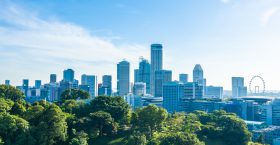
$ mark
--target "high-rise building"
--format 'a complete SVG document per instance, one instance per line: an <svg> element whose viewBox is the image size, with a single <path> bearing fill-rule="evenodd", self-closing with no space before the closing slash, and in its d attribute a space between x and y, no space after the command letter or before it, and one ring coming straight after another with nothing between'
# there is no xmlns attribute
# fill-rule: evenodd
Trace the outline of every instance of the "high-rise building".
<svg viewBox="0 0 280 145"><path fill-rule="evenodd" d="M130 91L130 63L127 61L124 60L120 62L117 65L117 87L118 95L122 96L127 95Z"/></svg>
<svg viewBox="0 0 280 145"><path fill-rule="evenodd" d="M223 97L223 87L213 86L207 86L206 89L206 97L213 98L218 98L222 99Z"/></svg>
<svg viewBox="0 0 280 145"><path fill-rule="evenodd" d="M156 71L155 72L155 95L153 96L158 97L162 97L163 89L163 84L169 82L173 81L172 80L172 71L170 70L158 70Z"/></svg>
<svg viewBox="0 0 280 145"><path fill-rule="evenodd" d="M150 78L151 78L150 81L150 93L155 96L155 72L159 70L162 70L163 66L163 55L162 44L152 44L151 47L151 67L150 71L151 69Z"/></svg>
<svg viewBox="0 0 280 145"><path fill-rule="evenodd" d="M5 80L5 85L10 85L10 80Z"/></svg>
<svg viewBox="0 0 280 145"><path fill-rule="evenodd" d="M83 74L81 77L81 83L83 88L85 89L87 87L84 85L87 85L89 89L89 93L91 97L95 97L97 94L97 77L94 75L89 75Z"/></svg>
<svg viewBox="0 0 280 145"><path fill-rule="evenodd" d="M247 87L244 86L244 78L242 77L232 77L232 97L235 98L245 96L247 96Z"/></svg>
<svg viewBox="0 0 280 145"><path fill-rule="evenodd" d="M203 96L203 86L197 84L199 83L195 82L189 82L185 84L184 85L184 96L185 98L196 99L201 99Z"/></svg>
<svg viewBox="0 0 280 145"><path fill-rule="evenodd" d="M139 69L135 69L134 72L134 83L139 82Z"/></svg>
<svg viewBox="0 0 280 145"><path fill-rule="evenodd" d="M184 87L183 83L174 81L176 82L170 82L163 84L163 107L170 113L178 112L179 110L179 106L180 100L183 96L184 98Z"/></svg>
<svg viewBox="0 0 280 145"><path fill-rule="evenodd" d="M198 82L199 80L203 80L204 79L203 74L203 70L200 64L196 64L193 70L193 82Z"/></svg>
<svg viewBox="0 0 280 145"><path fill-rule="evenodd" d="M35 88L38 89L40 88L42 84L41 81L42 80L35 80Z"/></svg>
<svg viewBox="0 0 280 145"><path fill-rule="evenodd" d="M136 82L135 84L134 82L133 90L133 94L139 96L145 96L146 94L146 83L142 82Z"/></svg>
<svg viewBox="0 0 280 145"><path fill-rule="evenodd" d="M105 89L105 94L103 95L110 96L112 95L112 76L110 75L103 75L102 80L102 86L105 87L106 91Z"/></svg>
<svg viewBox="0 0 280 145"><path fill-rule="evenodd" d="M57 82L57 78L56 74L50 74L50 83L56 83Z"/></svg>
<svg viewBox="0 0 280 145"><path fill-rule="evenodd" d="M206 78L205 80L203 70L200 64L196 64L193 70L193 80L194 84L195 82L199 83L197 84L203 87L203 96L205 95L206 91Z"/></svg>
<svg viewBox="0 0 280 145"><path fill-rule="evenodd" d="M151 71L150 70L150 65L148 61L149 60L147 60L143 58L141 58L139 64L139 68L137 69L135 69L134 74L134 83L138 82L142 82L146 84L146 93L150 94L150 79L151 81L150 75Z"/></svg>
<svg viewBox="0 0 280 145"><path fill-rule="evenodd" d="M25 96L27 96L29 87L29 80L28 79L24 79L23 82L22 88L24 92Z"/></svg>
<svg viewBox="0 0 280 145"><path fill-rule="evenodd" d="M68 70L64 70L63 75L63 80L66 82L74 82L74 70L70 69L66 69Z"/></svg>
<svg viewBox="0 0 280 145"><path fill-rule="evenodd" d="M179 74L179 81L183 83L187 83L188 81L188 74Z"/></svg>

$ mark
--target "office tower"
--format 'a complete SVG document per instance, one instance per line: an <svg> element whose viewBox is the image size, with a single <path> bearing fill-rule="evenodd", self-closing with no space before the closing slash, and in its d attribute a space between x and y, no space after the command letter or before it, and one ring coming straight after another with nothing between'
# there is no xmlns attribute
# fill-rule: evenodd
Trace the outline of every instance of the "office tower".
<svg viewBox="0 0 280 145"><path fill-rule="evenodd" d="M29 80L28 79L24 79L23 82L22 88L24 92L25 96L27 96L29 87Z"/></svg>
<svg viewBox="0 0 280 145"><path fill-rule="evenodd" d="M146 83L140 82L136 82L133 87L133 94L136 95L141 96L145 96L146 94Z"/></svg>
<svg viewBox="0 0 280 145"><path fill-rule="evenodd" d="M179 81L183 83L187 83L188 81L188 74L179 74Z"/></svg>
<svg viewBox="0 0 280 145"><path fill-rule="evenodd" d="M223 97L223 87L213 86L207 86L206 89L206 97L213 98L218 98L222 99Z"/></svg>
<svg viewBox="0 0 280 145"><path fill-rule="evenodd" d="M56 74L51 74L50 77L50 83L56 83L57 82L57 78Z"/></svg>
<svg viewBox="0 0 280 145"><path fill-rule="evenodd" d="M273 125L280 126L280 99L278 98L275 99L262 105L261 108L261 121L264 122L269 125Z"/></svg>
<svg viewBox="0 0 280 145"><path fill-rule="evenodd" d="M163 48L161 44L152 44L151 47L151 68L150 79L151 77L150 82L150 93L155 96L155 72L159 70L162 70L163 66L163 52L162 48Z"/></svg>
<svg viewBox="0 0 280 145"><path fill-rule="evenodd" d="M113 95L112 94L112 76L110 75L103 75L102 80L102 86L105 87L105 91L104 95L109 96Z"/></svg>
<svg viewBox="0 0 280 145"><path fill-rule="evenodd" d="M247 96L247 87L244 86L244 78L242 77L232 77L232 97L235 98L245 96Z"/></svg>
<svg viewBox="0 0 280 145"><path fill-rule="evenodd" d="M134 83L139 82L139 69L135 69L134 72Z"/></svg>
<svg viewBox="0 0 280 145"><path fill-rule="evenodd" d="M134 75L135 73L135 81L134 83L138 82L142 82L146 84L146 93L150 94L150 78L151 80L150 75L151 71L150 70L150 65L148 61L149 60L143 59L145 58L140 58L139 67L139 68L135 70Z"/></svg>
<svg viewBox="0 0 280 145"><path fill-rule="evenodd" d="M95 97L97 93L96 91L97 89L96 90L97 86L97 77L94 75L89 75L83 74L81 77L81 84L83 87L83 89L86 89L86 84L89 88L89 93L91 97Z"/></svg>
<svg viewBox="0 0 280 145"><path fill-rule="evenodd" d="M68 82L74 82L74 70L70 69L66 69L68 70L64 70L63 75L63 81Z"/></svg>
<svg viewBox="0 0 280 145"><path fill-rule="evenodd" d="M200 80L204 79L203 74L203 70L200 64L196 64L193 70L193 82L198 82Z"/></svg>
<svg viewBox="0 0 280 145"><path fill-rule="evenodd" d="M172 80L172 71L170 70L158 70L156 71L155 72L155 95L153 96L158 97L162 97L163 89L163 84L169 82L173 81Z"/></svg>
<svg viewBox="0 0 280 145"><path fill-rule="evenodd" d="M163 84L163 107L170 113L178 112L179 110L179 106L180 100L183 96L184 98L184 87L183 83L174 81L176 82L170 82Z"/></svg>
<svg viewBox="0 0 280 145"><path fill-rule="evenodd" d="M41 87L41 80L35 80L35 88L38 89Z"/></svg>
<svg viewBox="0 0 280 145"><path fill-rule="evenodd" d="M10 85L10 80L5 80L5 85Z"/></svg>
<svg viewBox="0 0 280 145"><path fill-rule="evenodd" d="M124 60L120 62L117 65L117 87L118 95L123 96L129 93L130 89L130 63L127 61Z"/></svg>
<svg viewBox="0 0 280 145"><path fill-rule="evenodd" d="M199 83L195 82L190 82L185 84L184 85L184 96L185 98L196 99L201 99L203 96L203 86L197 84Z"/></svg>

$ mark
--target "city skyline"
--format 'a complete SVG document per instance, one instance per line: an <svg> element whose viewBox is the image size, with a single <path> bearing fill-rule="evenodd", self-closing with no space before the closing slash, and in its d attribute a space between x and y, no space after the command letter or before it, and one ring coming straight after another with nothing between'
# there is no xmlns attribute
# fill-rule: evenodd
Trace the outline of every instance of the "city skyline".
<svg viewBox="0 0 280 145"><path fill-rule="evenodd" d="M279 81L277 63L280 59L277 55L279 45L278 41L280 29L278 27L279 10L280 3L275 0L263 1L251 1L229 0L206 2L200 5L194 1L172 3L165 1L153 10L148 19L143 18L148 14L144 11L155 7L158 1L152 2L145 1L134 4L128 1L116 2L84 2L72 1L67 4L53 1L37 1L3 0L0 4L0 58L0 65L4 66L0 73L0 79L1 83L8 79L12 85L20 85L23 79L28 79L32 85L35 80L41 79L43 84L48 82L50 73L57 74L57 79L61 81L62 75L61 71L68 68L75 70L77 76L84 74L90 74L97 75L100 84L102 74L109 74L113 75L113 88L116 88L116 64L124 58L131 63L130 72L132 81L133 70L137 68L139 62L138 58L142 56L150 61L150 43L163 43L163 67L171 70L175 80L179 80L179 73L189 74L189 78L192 78L192 70L195 64L201 64L208 84L219 86L224 86L225 90L231 90L231 76L241 76L245 78L245 83L247 87L252 76L261 75L267 83L267 90L279 90L278 83ZM70 10L75 10L75 6L86 8L75 15ZM106 8L112 8L112 10L105 13L103 10L97 9L100 5ZM122 26L128 19L137 21ZM166 11L162 11L169 6L177 6L176 10L171 8ZM102 22L98 22L102 13L105 17ZM161 14L167 17L170 22L166 23ZM117 12L114 19L110 16L113 12ZM55 9L63 6L63 12ZM183 10L192 6L197 9ZM140 31L147 27L145 34ZM207 23L209 30L204 29ZM141 25L136 22L145 21ZM89 12L91 7L96 8ZM179 25L176 20L183 23ZM144 6L147 2L150 6Z"/></svg>

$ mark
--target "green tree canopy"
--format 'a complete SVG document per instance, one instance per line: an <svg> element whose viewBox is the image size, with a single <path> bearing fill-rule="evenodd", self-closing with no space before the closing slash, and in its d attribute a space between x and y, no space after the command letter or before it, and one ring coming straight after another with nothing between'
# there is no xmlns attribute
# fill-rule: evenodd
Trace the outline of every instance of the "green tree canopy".
<svg viewBox="0 0 280 145"><path fill-rule="evenodd" d="M104 133L109 134L110 134L116 130L116 124L115 124L113 119L109 113L102 111L96 111L98 112L90 113L89 117L90 115L90 126L93 126L98 129L99 135L99 136L103 136Z"/></svg>
<svg viewBox="0 0 280 145"><path fill-rule="evenodd" d="M65 90L61 95L60 98L63 103L65 100L70 100L85 99L89 99L90 97L89 93L85 91L78 89L67 89L69 90Z"/></svg>
<svg viewBox="0 0 280 145"><path fill-rule="evenodd" d="M199 141L199 139L195 136L197 135L192 134L176 132L175 133L171 132L172 133L163 134L162 133L160 137L159 138L159 145L204 145L204 143Z"/></svg>
<svg viewBox="0 0 280 145"><path fill-rule="evenodd" d="M6 85L0 85L0 98L9 99L13 100L14 102L19 100L23 100L25 97L23 93L24 92L22 92L18 89L12 86Z"/></svg>
<svg viewBox="0 0 280 145"><path fill-rule="evenodd" d="M97 97L92 101L90 105L90 110L91 108L92 112L103 111L110 113L110 114L114 119L116 122L121 123L127 123L128 121L129 115L129 111L130 107L129 106L124 100L122 97L112 97L104 96L100 96L98 97Z"/></svg>
<svg viewBox="0 0 280 145"><path fill-rule="evenodd" d="M1 112L5 112L5 113L10 111L12 108L14 104L14 102L12 100L8 99L0 98L0 114Z"/></svg>

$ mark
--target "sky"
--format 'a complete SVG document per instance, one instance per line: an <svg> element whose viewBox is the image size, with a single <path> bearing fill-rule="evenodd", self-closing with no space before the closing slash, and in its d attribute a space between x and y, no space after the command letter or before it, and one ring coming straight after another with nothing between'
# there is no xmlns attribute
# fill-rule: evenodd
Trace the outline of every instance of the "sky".
<svg viewBox="0 0 280 145"><path fill-rule="evenodd" d="M21 85L23 79L30 79L30 85L34 85L34 80L40 79L45 83L49 82L49 74L56 73L61 80L63 69L71 68L75 70L75 76L79 81L82 74L94 74L98 76L98 81L101 82L102 75L107 74L113 75L113 86L116 87L116 64L124 59L131 61L131 81L133 81L133 70L137 68L140 56L150 60L150 44L155 43L163 43L163 68L173 70L173 80L178 80L178 73L187 73L191 79L195 64L201 64L204 71L204 75L207 80L207 85L222 86L227 90L231 89L231 76L238 76L245 77L245 85L248 85L251 78L257 74L264 78L267 90L280 90L280 69L279 65L280 59L280 0L274 0L153 0L51 0L0 0L0 84L7 79L11 80L11 85Z"/></svg>

